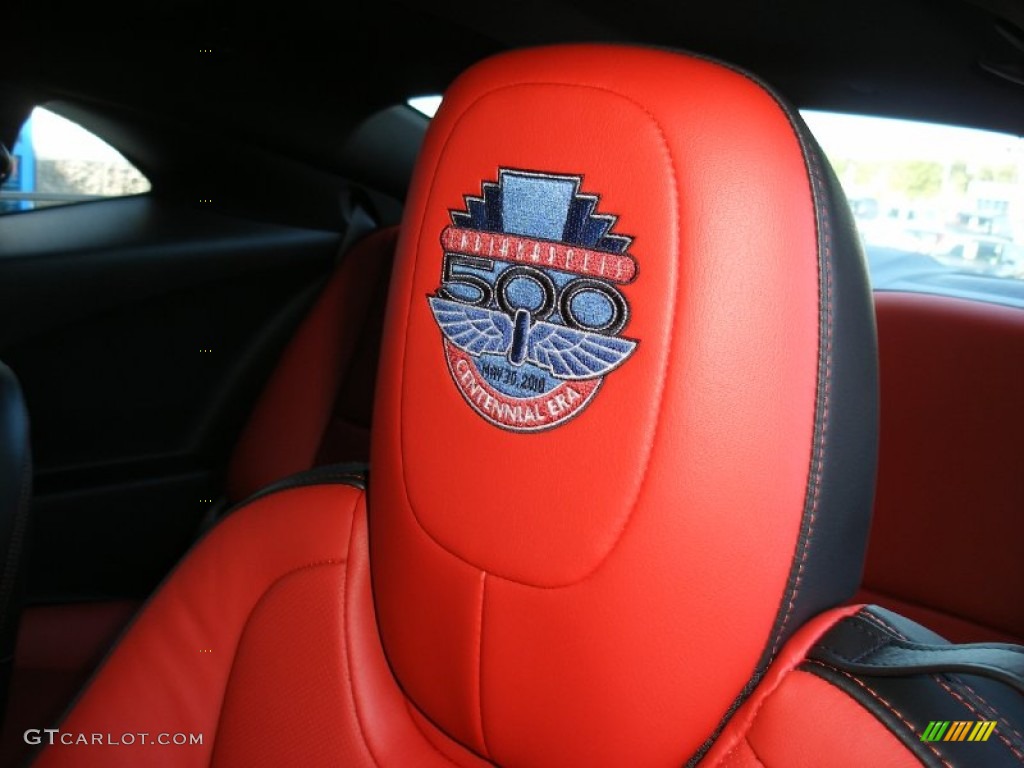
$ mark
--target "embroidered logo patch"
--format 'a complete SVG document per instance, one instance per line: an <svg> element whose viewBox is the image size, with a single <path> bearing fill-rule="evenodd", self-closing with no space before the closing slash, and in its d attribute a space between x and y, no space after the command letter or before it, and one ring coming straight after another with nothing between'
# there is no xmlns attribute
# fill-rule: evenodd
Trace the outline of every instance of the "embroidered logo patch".
<svg viewBox="0 0 1024 768"><path fill-rule="evenodd" d="M582 177L500 169L497 182L483 182L481 197L465 196L466 209L450 211L452 224L440 233L444 256L440 288L426 298L441 331L448 368L461 395L478 414L495 425L518 433L553 428L578 415L593 400L605 377L631 357L639 342L620 336L630 317L629 304L616 286L631 283L637 276L637 263L627 251L633 238L612 232L617 216L597 213L598 197L580 192Z"/></svg>

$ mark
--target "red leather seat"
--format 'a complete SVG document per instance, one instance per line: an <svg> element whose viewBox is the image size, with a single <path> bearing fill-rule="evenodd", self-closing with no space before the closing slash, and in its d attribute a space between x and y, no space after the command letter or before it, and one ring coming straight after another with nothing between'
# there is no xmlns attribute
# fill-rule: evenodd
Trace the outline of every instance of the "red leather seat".
<svg viewBox="0 0 1024 768"><path fill-rule="evenodd" d="M958 682L919 675L931 699L847 664L916 638L917 629L895 616L841 604L858 585L871 502L875 452L875 355L870 301L857 241L842 195L799 118L760 83L741 72L696 57L616 47L568 46L507 54L476 66L453 85L427 137L409 196L389 298L374 420L370 493L357 475L319 471L233 513L194 549L148 605L42 753L39 765L678 765L911 765L923 758L950 764L952 747L921 742L921 718L974 702ZM1000 735L967 754L1004 760L1015 746ZM994 710L1003 700L976 683ZM854 654L863 636L873 648Z"/></svg>
<svg viewBox="0 0 1024 768"><path fill-rule="evenodd" d="M393 260L397 228L389 228L367 235L342 254L337 267L282 354L238 440L230 460L224 496L228 503L237 503L267 485L294 473L334 462L366 462L369 456L369 427L386 288ZM25 611L15 655L11 713L0 740L0 764L15 763L23 745L20 737L25 727L51 725L139 607L136 601L125 600L82 604L32 606Z"/></svg>
<svg viewBox="0 0 1024 768"><path fill-rule="evenodd" d="M880 351L881 421L878 488L861 600L878 603L932 627L951 640L964 643L990 640L1024 643L1024 473L1019 461L1024 419L1024 310L948 297L879 292L875 298Z"/></svg>
<svg viewBox="0 0 1024 768"><path fill-rule="evenodd" d="M234 448L228 470L226 497L231 503L241 501L261 488L287 476L319 465L341 462L366 462L369 457L369 429L384 300L397 237L397 228L387 228L368 235L343 254L341 262L281 356Z"/></svg>

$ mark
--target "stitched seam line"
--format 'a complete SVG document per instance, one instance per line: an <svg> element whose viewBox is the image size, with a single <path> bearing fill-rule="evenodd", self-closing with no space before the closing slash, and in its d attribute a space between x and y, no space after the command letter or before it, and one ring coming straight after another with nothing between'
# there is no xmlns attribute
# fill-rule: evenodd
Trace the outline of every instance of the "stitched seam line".
<svg viewBox="0 0 1024 768"><path fill-rule="evenodd" d="M980 719L988 719L981 714L978 709L952 688L940 675L937 674L932 676L944 690L953 698L959 702L976 717ZM998 730L993 732L1013 754L1020 760L1024 761L1024 755L1005 735Z"/></svg>
<svg viewBox="0 0 1024 768"><path fill-rule="evenodd" d="M477 711L479 720L480 736L485 756L491 760L491 755L487 742L484 725L483 706L483 680L482 676L483 650L484 607L486 595L487 572L482 570L480 581L480 602L477 631L478 635L477 652Z"/></svg>
<svg viewBox="0 0 1024 768"><path fill-rule="evenodd" d="M815 183L815 147L807 141L799 126L800 119L795 111L767 84L743 69L712 58L696 54L687 54L694 58L721 66L752 83L761 93L765 94L786 117L806 167L810 201L816 229L816 247L819 267L818 278L819 298L822 291L821 251L824 229L820 223L829 221L829 207L820 203L824 190L819 190ZM715 742L735 712L761 681L781 645L795 600L797 584L794 580L794 595L781 622L777 613L763 650L748 681L741 690L714 730L686 763L687 768L696 766ZM813 529L813 521L808 521L806 494L797 546L793 558L795 563L802 541L804 550L801 560L801 569L806 558L806 547ZM824 418L818 418L823 393L820 388L816 393L815 414L815 430L820 430L818 435L819 445L824 447L825 425ZM826 320L825 336L831 337L831 315L822 318L819 306L819 347L817 376L820 385L821 368L820 327L822 320ZM829 250L827 250L824 271L827 277L824 288L827 297L831 297ZM782 598L789 589L789 581L794 578L791 567ZM826 360L826 379L830 379L830 366ZM807 472L813 476L813 458ZM807 536L803 535L806 524Z"/></svg>
<svg viewBox="0 0 1024 768"><path fill-rule="evenodd" d="M895 641L888 638L884 639L882 644L877 646L870 651L850 660L855 662L867 656L880 648L886 643L901 649L913 651L918 650L933 652L937 655L948 655L953 652L961 655L962 650L988 650L1024 654L1024 648L1018 648L1008 644L992 645L981 643L972 643L968 649L951 646L947 649L933 645L911 641L908 637L881 619L868 612L862 612L856 615L858 619L868 619L868 624L872 618L875 623L895 636ZM871 634L862 626L862 622L858 621L851 626L875 640L875 636ZM883 667L902 666L898 663L870 662L872 664ZM842 654L822 644L823 647L833 651L839 658L844 658ZM982 664L987 667L992 668L991 664Z"/></svg>
<svg viewBox="0 0 1024 768"><path fill-rule="evenodd" d="M409 718L412 724L421 735L425 743L436 753L446 761L458 768L463 768L460 764L443 752L440 749L431 739L422 726L416 716L418 714L409 700L403 694L402 699L409 714Z"/></svg>
<svg viewBox="0 0 1024 768"><path fill-rule="evenodd" d="M867 611L856 614L856 620L852 625L855 630L874 640L878 640L878 636L868 631L864 624L871 624L871 620L863 621L870 617L875 619L875 628L891 633L895 639L887 637L882 638L882 645L887 644L906 650L913 650L933 651L938 654L958 653L963 650L954 645L947 648L939 647L933 644L921 643L910 640L907 636ZM1011 644L1002 644L970 643L969 650L988 650L1024 654L1024 648L1015 647ZM865 653L857 658L863 658L869 654ZM871 649L876 651L881 645Z"/></svg>
<svg viewBox="0 0 1024 768"><path fill-rule="evenodd" d="M274 588L285 579L301 571L324 567L343 565L347 561L329 558L304 564L293 568L274 579L260 594L253 604L241 628L233 653L231 663L228 668L228 675L220 703L218 719L210 752L212 765L216 756L217 737L220 733L225 711L225 702L237 661L238 652L246 633L248 626L256 611Z"/></svg>
<svg viewBox="0 0 1024 768"><path fill-rule="evenodd" d="M766 766L765 762L760 756L757 752L747 735L743 736L743 740L748 746L752 755L759 765Z"/></svg>
<svg viewBox="0 0 1024 768"><path fill-rule="evenodd" d="M874 629L883 631L883 637L871 632L863 625L872 623L863 620L865 615L859 614L849 626L854 630L864 635L872 641L873 645L857 655L852 657L822 642L818 646L831 652L838 658L853 663L861 662L879 667L896 667L903 666L905 662L863 661L871 655L888 646L902 650L927 652L941 658L955 654L954 660L965 650L989 650L1024 654L1024 650L1002 645L988 645L980 643L970 644L970 648L965 649L952 646L945 648L930 644L914 642L887 624L882 627L874 625ZM995 669L990 663L978 662L983 667Z"/></svg>
<svg viewBox="0 0 1024 768"><path fill-rule="evenodd" d="M717 768L730 768L739 763L741 756L739 751L740 747L743 743L747 744L754 759L758 765L765 766L753 749L747 737L743 735L729 751L718 765Z"/></svg>
<svg viewBox="0 0 1024 768"><path fill-rule="evenodd" d="M337 474L316 474L318 470L312 469L299 474L291 481L286 478L262 489L234 504L223 512L221 519L229 516L245 507L272 496L285 492L318 485L325 485L334 482L352 487L365 492L366 476L362 474L348 472Z"/></svg>
<svg viewBox="0 0 1024 768"><path fill-rule="evenodd" d="M858 612L851 623L852 628L859 633L863 635L873 642L878 642L883 645L892 641L891 634L900 640L906 640L907 638L896 630L888 627L880 627L869 622L861 621L862 616Z"/></svg>
<svg viewBox="0 0 1024 768"><path fill-rule="evenodd" d="M344 596L345 602L343 608L343 639L345 646L345 670L348 681L348 691L358 729L365 748L372 762L379 768L381 764L374 752L368 739L361 715L355 689L355 681L352 672L352 651L350 642L348 609L351 604L348 594L351 586L347 567L346 566ZM350 563L352 559L356 513L360 496L357 496L352 505L348 549L346 563Z"/></svg>
<svg viewBox="0 0 1024 768"><path fill-rule="evenodd" d="M979 643L977 644L968 644L970 648L964 649L953 646L947 649L958 653L963 650L990 650L1024 655L1024 648L1008 647L1000 645L988 645ZM910 641L899 643L891 643L905 650L936 650L933 646L922 644L918 644ZM944 649L939 648L937 652L942 653Z"/></svg>
<svg viewBox="0 0 1024 768"><path fill-rule="evenodd" d="M903 724L910 732L912 736L917 737L917 732L905 716L900 712L887 700L859 679L843 670L814 659L808 659L806 663L817 665L834 673L839 674L851 681L865 691ZM935 747L929 742L920 742L947 768L954 768Z"/></svg>
<svg viewBox="0 0 1024 768"><path fill-rule="evenodd" d="M951 674L949 678L960 683L987 711L989 715L999 721L1003 725L1019 740L1024 742L1024 737L1006 720L1004 716L968 685ZM909 642L909 638L881 617L868 610L862 610L857 616L877 625L895 635L900 641ZM953 697L959 701L977 716L981 717L977 710L961 696L954 692L940 674L933 674L933 679ZM997 730L996 734L1003 742L1020 760L1024 761L1024 753L1016 748L1003 733Z"/></svg>
<svg viewBox="0 0 1024 768"><path fill-rule="evenodd" d="M991 625L976 618L959 613L954 612L943 606L921 601L915 598L912 604L918 607L939 613L951 618L971 625L977 628L1003 634L1014 634L1007 629ZM862 588L881 598L904 602L908 602L899 595L894 594L883 588L881 589L862 583Z"/></svg>
<svg viewBox="0 0 1024 768"><path fill-rule="evenodd" d="M813 500L807 526L806 536L801 539L799 561L791 596L772 648L771 657L775 657L785 636L801 588L818 512L822 485L824 453L829 424L829 414L831 402L831 387L833 340L833 306L831 257L832 259L832 236L828 210L823 215L815 217L821 222L824 252L823 267L825 275L825 378L822 396L820 427L814 460ZM813 150L807 152L813 200L820 198L819 190L825 188Z"/></svg>
<svg viewBox="0 0 1024 768"><path fill-rule="evenodd" d="M641 103L615 90L589 84L565 82L523 81L504 85L483 93L463 110L452 126L440 151L425 204L429 201L438 169L447 153L449 144L460 123L480 101L503 90L528 86L551 86L588 89L613 95L633 105L649 118L659 134L671 173L674 210L678 212L679 186L675 162L664 131L656 117ZM661 370L656 394L653 400L659 404L652 436L645 446L644 467L629 505L629 511L624 517L612 542L596 564L580 577L568 582L551 585L535 584L488 570L489 575L514 584L541 589L558 589L582 583L598 571L616 549L632 517L646 482L651 456L661 428L660 414L672 356L667 355L665 364ZM404 371L409 369L407 365L409 352L408 328L415 292L415 279L419 261L414 264L407 301L402 371L399 386L399 438L403 493L412 516L426 536L449 555L478 570L484 570L481 566L470 561L441 542L421 522L410 497L405 458L404 421L405 386ZM677 269L673 274L675 280L673 309L665 349L670 351L674 340L679 300L679 281ZM413 247L417 248L422 235L423 217L419 218ZM678 236L679 222L676 216L674 231Z"/></svg>
<svg viewBox="0 0 1024 768"><path fill-rule="evenodd" d="M1024 735L1011 724L994 706L990 704L966 682L959 678L951 675L951 679L955 680L964 689L995 719L996 719L1010 731L1023 746L1024 744ZM1022 757L1024 760L1024 756L1018 755Z"/></svg>
<svg viewBox="0 0 1024 768"><path fill-rule="evenodd" d="M906 640L906 636L882 618L867 609L863 609L855 615L858 617L876 625L878 628L889 631L899 639Z"/></svg>
<svg viewBox="0 0 1024 768"><path fill-rule="evenodd" d="M788 676L797 670L793 668L787 672L785 676L780 676L776 685L771 691L767 691L757 704L750 716L747 731L743 733L738 737L736 742L730 750L726 757L736 752L742 742L746 741L753 753L753 747L750 743L747 734L756 721L759 714L763 707L771 696L773 696L784 683ZM754 752L756 758L760 760Z"/></svg>
<svg viewBox="0 0 1024 768"><path fill-rule="evenodd" d="M853 663L857 663L862 662L864 658L884 647L890 643L890 639L886 637L879 639L875 636L871 636L874 644L854 657L850 657L839 650L824 642L819 642L818 647L828 651L833 655L841 660ZM877 663L876 666L888 666L885 664ZM896 666L901 666L897 663Z"/></svg>
<svg viewBox="0 0 1024 768"><path fill-rule="evenodd" d="M902 668L908 666L907 662L897 660L889 662L878 660L865 660L863 656L859 656L855 658L850 658L830 647L821 643L820 647L831 652L839 660L853 664L859 664L869 668ZM992 671L1003 671L998 666L986 663L975 662L973 668L980 670L984 669ZM939 664L943 663L943 659L938 659L934 663ZM920 673L927 671L919 667L917 671ZM961 670L964 674L971 674L970 672ZM902 650L914 650L905 648ZM875 648L871 652L879 649Z"/></svg>

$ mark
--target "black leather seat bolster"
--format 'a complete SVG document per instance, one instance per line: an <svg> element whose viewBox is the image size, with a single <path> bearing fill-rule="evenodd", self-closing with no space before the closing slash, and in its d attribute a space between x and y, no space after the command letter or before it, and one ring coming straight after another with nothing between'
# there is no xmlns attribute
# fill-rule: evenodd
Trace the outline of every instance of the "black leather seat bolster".
<svg viewBox="0 0 1024 768"><path fill-rule="evenodd" d="M929 630L877 606L870 606L836 624L814 647L800 668L819 676L846 692L879 718L925 765L938 767L951 765L1020 766L1024 761L1024 647L999 643L953 645Z"/></svg>

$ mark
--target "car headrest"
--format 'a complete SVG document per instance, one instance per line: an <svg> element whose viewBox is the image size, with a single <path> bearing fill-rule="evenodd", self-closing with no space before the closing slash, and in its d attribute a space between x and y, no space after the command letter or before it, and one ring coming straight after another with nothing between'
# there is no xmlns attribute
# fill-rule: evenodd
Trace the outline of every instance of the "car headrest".
<svg viewBox="0 0 1024 768"><path fill-rule="evenodd" d="M876 361L873 318L860 247L846 204L825 160L797 114L752 76L702 58L650 49L604 46L564 46L505 54L475 66L452 85L428 133L410 190L390 293L374 425L369 506L374 603L387 657L406 694L438 727L480 754L504 765L629 765L681 763L706 746L791 633L813 615L848 598L858 583L872 498L876 445Z"/></svg>

